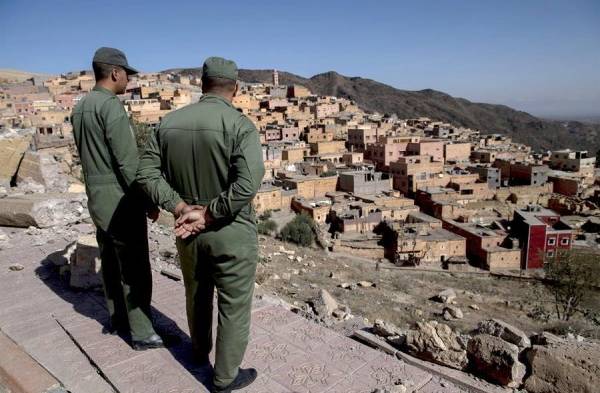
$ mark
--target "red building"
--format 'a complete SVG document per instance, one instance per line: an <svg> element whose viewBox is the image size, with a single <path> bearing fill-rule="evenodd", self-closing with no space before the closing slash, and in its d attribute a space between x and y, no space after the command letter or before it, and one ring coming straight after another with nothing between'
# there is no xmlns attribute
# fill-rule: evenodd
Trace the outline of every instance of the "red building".
<svg viewBox="0 0 600 393"><path fill-rule="evenodd" d="M515 211L513 223L513 231L519 239L522 252L521 263L521 269L528 269L543 268L545 256L552 257L557 251L571 249L572 245L572 231L560 223L560 215L553 211L536 205L532 205Z"/></svg>

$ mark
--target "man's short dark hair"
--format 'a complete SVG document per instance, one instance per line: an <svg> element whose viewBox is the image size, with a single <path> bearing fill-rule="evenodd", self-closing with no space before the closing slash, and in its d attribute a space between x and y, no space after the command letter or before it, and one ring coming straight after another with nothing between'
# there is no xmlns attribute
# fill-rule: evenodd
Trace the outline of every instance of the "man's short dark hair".
<svg viewBox="0 0 600 393"><path fill-rule="evenodd" d="M103 80L109 77L113 70L114 69L119 67L113 65L99 62L93 62L92 65L95 77L95 80L98 81Z"/></svg>
<svg viewBox="0 0 600 393"><path fill-rule="evenodd" d="M235 89L236 85L236 81L226 78L216 77L212 77L202 76L202 91L205 93L213 92L226 93L232 93Z"/></svg>

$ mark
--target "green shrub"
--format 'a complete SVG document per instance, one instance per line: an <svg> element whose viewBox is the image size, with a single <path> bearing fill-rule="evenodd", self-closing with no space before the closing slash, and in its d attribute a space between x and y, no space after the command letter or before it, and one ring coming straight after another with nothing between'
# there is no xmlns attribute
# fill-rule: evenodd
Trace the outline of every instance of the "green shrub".
<svg viewBox="0 0 600 393"><path fill-rule="evenodd" d="M264 221L260 220L257 226L257 228L259 233L265 235L269 235L274 231L277 229L277 225L275 221L268 219Z"/></svg>
<svg viewBox="0 0 600 393"><path fill-rule="evenodd" d="M311 246L314 240L314 232L315 224L311 217L305 214L299 214L294 219L284 226L280 233L281 239L287 242L291 242L306 247Z"/></svg>
<svg viewBox="0 0 600 393"><path fill-rule="evenodd" d="M267 210L264 212L258 217L260 221L264 221L269 220L272 216L272 212L271 210Z"/></svg>
<svg viewBox="0 0 600 393"><path fill-rule="evenodd" d="M147 124L135 121L132 121L132 127L134 134L139 153L141 154L144 150L146 144L149 138L151 133L155 130L153 127Z"/></svg>

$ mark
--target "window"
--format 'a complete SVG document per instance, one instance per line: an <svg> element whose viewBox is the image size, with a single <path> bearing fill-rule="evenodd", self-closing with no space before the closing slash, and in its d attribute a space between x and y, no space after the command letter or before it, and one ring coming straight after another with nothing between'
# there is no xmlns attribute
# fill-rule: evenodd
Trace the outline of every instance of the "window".
<svg viewBox="0 0 600 393"><path fill-rule="evenodd" d="M553 257L554 256L554 252L555 251L551 250L547 252L547 256L549 257Z"/></svg>
<svg viewBox="0 0 600 393"><path fill-rule="evenodd" d="M570 239L568 238L565 238L561 239L561 245L565 245L565 246L570 244Z"/></svg>
<svg viewBox="0 0 600 393"><path fill-rule="evenodd" d="M556 239L554 238L550 238L547 240L547 244L550 245L555 245L556 243Z"/></svg>

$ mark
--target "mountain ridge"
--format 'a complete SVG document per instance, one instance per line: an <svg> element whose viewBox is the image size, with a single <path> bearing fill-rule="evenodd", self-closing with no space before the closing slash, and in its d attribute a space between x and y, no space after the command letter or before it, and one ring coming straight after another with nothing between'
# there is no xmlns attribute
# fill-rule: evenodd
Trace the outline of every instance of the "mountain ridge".
<svg viewBox="0 0 600 393"><path fill-rule="evenodd" d="M454 97L446 93L432 89L425 89L416 91L402 90L374 80L355 76L351 77L345 76L333 71L329 71L307 78L284 71L278 71L280 84L286 85L295 84L303 85L318 95L328 95L348 98L356 102L364 111L395 114L402 118L425 117L479 130L483 133L502 133L510 136L516 141L530 145L536 150L567 148L587 150L593 155L600 147L600 125L571 121L544 120L525 112L500 104L473 102L461 97ZM267 83L272 81L272 70L259 70L239 69L239 80L250 83ZM162 71L173 73L183 73L197 76L201 75L201 68L182 68Z"/></svg>

